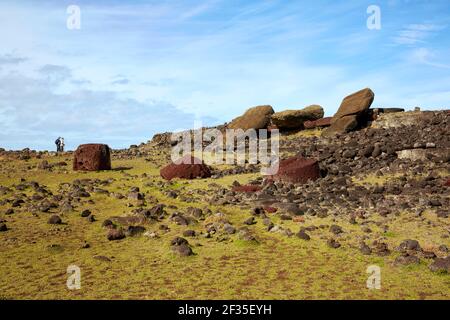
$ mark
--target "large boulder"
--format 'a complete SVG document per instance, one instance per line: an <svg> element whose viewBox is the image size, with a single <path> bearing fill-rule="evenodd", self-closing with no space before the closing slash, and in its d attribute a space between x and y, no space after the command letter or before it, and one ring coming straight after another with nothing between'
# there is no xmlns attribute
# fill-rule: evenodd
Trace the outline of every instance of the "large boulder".
<svg viewBox="0 0 450 320"><path fill-rule="evenodd" d="M320 176L320 170L319 165L317 160L304 158L300 156L295 156L284 160L280 160L278 173L271 178L276 181L281 181L301 184L305 183L309 180L317 180Z"/></svg>
<svg viewBox="0 0 450 320"><path fill-rule="evenodd" d="M332 117L326 117L320 119L311 121L309 120L304 122L304 125L305 129L321 128L328 127L331 125L331 121Z"/></svg>
<svg viewBox="0 0 450 320"><path fill-rule="evenodd" d="M274 113L271 117L271 122L275 125L281 130L298 129L302 129L305 121L312 121L323 118L324 115L324 111L322 107L318 105L312 105L300 110L287 110L280 112Z"/></svg>
<svg viewBox="0 0 450 320"><path fill-rule="evenodd" d="M372 90L368 88L366 88L350 95L344 98L338 110L332 118L330 127L323 131L323 136L329 136L338 133L346 133L353 130L367 122L368 118L368 111L374 99L374 94Z"/></svg>
<svg viewBox="0 0 450 320"><path fill-rule="evenodd" d="M78 147L74 154L73 166L73 170L78 171L78 170L85 171L111 170L111 165L110 150L107 144L83 144Z"/></svg>
<svg viewBox="0 0 450 320"><path fill-rule="evenodd" d="M184 179L207 178L211 176L211 172L208 166L198 159L190 155L187 155L175 162L171 163L160 170L160 174L164 179L169 180L176 178Z"/></svg>
<svg viewBox="0 0 450 320"><path fill-rule="evenodd" d="M253 107L247 110L243 115L238 117L234 119L226 126L230 129L240 129L244 130L253 129L265 129L269 125L270 117L274 112L273 108L269 105L259 106Z"/></svg>

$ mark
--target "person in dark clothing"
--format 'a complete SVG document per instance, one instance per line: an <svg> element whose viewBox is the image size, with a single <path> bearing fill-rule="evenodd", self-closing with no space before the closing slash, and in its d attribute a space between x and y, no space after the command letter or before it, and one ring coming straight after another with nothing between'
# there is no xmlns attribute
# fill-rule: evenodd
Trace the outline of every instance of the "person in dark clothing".
<svg viewBox="0 0 450 320"><path fill-rule="evenodd" d="M61 150L61 139L59 136L55 141L56 146L57 148L57 152L60 152Z"/></svg>

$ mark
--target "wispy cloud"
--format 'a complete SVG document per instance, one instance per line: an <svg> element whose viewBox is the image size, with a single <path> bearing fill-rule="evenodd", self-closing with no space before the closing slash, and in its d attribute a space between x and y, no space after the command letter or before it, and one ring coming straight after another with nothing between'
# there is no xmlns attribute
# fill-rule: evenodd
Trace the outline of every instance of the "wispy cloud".
<svg viewBox="0 0 450 320"><path fill-rule="evenodd" d="M9 54L0 55L0 65L13 65L21 63L27 61L27 59L26 58L9 53Z"/></svg>
<svg viewBox="0 0 450 320"><path fill-rule="evenodd" d="M427 39L431 37L439 31L445 29L445 26L438 25L434 24L411 24L406 26L400 31L399 31L397 36L393 38L394 43L402 45L412 45L425 43Z"/></svg>
<svg viewBox="0 0 450 320"><path fill-rule="evenodd" d="M419 48L414 50L413 50L410 56L413 63L416 63L428 65L433 67L446 69L450 69L450 65L440 63L436 62L436 54L429 49L425 48Z"/></svg>

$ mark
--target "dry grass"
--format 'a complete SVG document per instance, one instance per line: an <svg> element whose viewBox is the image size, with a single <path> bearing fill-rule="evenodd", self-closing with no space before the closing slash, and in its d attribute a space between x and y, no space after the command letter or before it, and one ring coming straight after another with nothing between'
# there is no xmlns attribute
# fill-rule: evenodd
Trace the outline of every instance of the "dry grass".
<svg viewBox="0 0 450 320"><path fill-rule="evenodd" d="M0 218L5 219L10 231L0 233L0 295L5 298L20 299L420 299L425 298L450 299L450 276L430 273L426 264L410 267L396 267L391 264L396 254L386 257L364 256L352 247L358 244L353 240L342 237L343 248L330 249L321 237L329 234L327 229L310 232L312 240L307 242L294 237L290 238L265 231L260 220L250 228L259 240L259 244L249 244L240 240L234 235L222 242L201 237L189 240L196 255L186 258L175 256L168 247L173 236L179 236L186 228L170 223L171 231L157 239L150 239L143 236L111 242L106 239L106 232L100 225L104 219L126 213L133 209L126 206L127 200L117 200L104 195L92 194L93 204L85 202L75 212L62 216L67 225L53 226L46 224L49 213L39 213L37 217L28 212L18 212L10 216L3 215L8 205L0 206ZM124 192L132 186L137 186L149 196L154 196L162 203L176 205L181 212L188 206L206 207L206 203L188 203L165 197L163 188L145 187L146 182L159 180L157 168L140 159L114 161L116 167L132 167L128 170L92 173L75 173L67 169L51 172L27 168L33 161L1 162L0 185L9 186L19 183L19 179L34 180L56 192L59 182L70 182L78 178L115 178L115 182L105 189ZM406 216L391 223L390 233L384 236L391 246L410 236L417 239L426 246L441 242L450 246L450 240L439 239L439 234ZM207 190L209 183L214 182L228 187L235 179L243 183L255 178L258 174L247 174L212 180L177 181L172 188L199 189ZM223 212L232 223L239 227L250 211L230 206L209 206L213 212ZM366 267L377 263L382 269L382 290L368 290L366 286ZM71 291L66 288L66 268L72 264L79 265L82 273L82 290ZM332 218L305 217L304 225L332 224ZM90 223L79 216L79 210L89 208L99 221ZM301 224L290 221L283 222L274 216L273 221L296 232ZM359 227L340 221L342 228L363 234ZM92 258L97 255L109 257L113 262L105 262ZM200 223L191 228L199 232L204 229ZM88 249L80 249L85 240L92 246ZM157 230L158 225L146 225L148 230ZM52 244L59 244L59 248L48 248ZM61 158L53 158L51 162L61 161ZM140 177L147 172L148 178Z"/></svg>

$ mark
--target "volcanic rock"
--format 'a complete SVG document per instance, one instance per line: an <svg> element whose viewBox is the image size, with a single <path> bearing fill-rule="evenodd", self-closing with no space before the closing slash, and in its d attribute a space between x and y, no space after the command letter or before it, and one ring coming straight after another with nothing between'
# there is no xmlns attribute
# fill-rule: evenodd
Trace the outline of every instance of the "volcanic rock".
<svg viewBox="0 0 450 320"><path fill-rule="evenodd" d="M346 133L355 129L366 121L367 121L367 117L368 111L374 99L374 94L372 90L368 88L366 88L348 96L343 100L338 110L331 120L331 126L323 131L323 136L329 136L338 133Z"/></svg>
<svg viewBox="0 0 450 320"><path fill-rule="evenodd" d="M271 120L273 124L277 126L280 130L293 129L299 129L303 128L304 122L309 120L311 121L323 118L324 112L323 108L318 105L312 105L300 110L288 110L280 112L275 113L271 116Z"/></svg>
<svg viewBox="0 0 450 320"><path fill-rule="evenodd" d="M280 160L278 173L272 177L274 180L287 182L304 184L309 180L317 180L320 176L320 171L318 162L316 160L304 158L300 156L295 156L281 161Z"/></svg>
<svg viewBox="0 0 450 320"><path fill-rule="evenodd" d="M431 271L436 272L445 272L450 273L450 256L445 257L447 258L436 258L433 263L429 267Z"/></svg>
<svg viewBox="0 0 450 320"><path fill-rule="evenodd" d="M104 144L85 144L78 147L74 154L73 166L73 170L78 171L78 170L85 171L111 170L111 165L110 150L108 146Z"/></svg>
<svg viewBox="0 0 450 320"><path fill-rule="evenodd" d="M48 223L51 224L61 224L62 222L61 218L57 215L53 215L49 218Z"/></svg>
<svg viewBox="0 0 450 320"><path fill-rule="evenodd" d="M306 233L305 229L301 229L296 235L301 239L306 240L307 240L307 241L311 239L309 235Z"/></svg>
<svg viewBox="0 0 450 320"><path fill-rule="evenodd" d="M324 118L312 121L309 120L304 122L304 128L307 129L320 128L329 127L331 124L332 117L326 117Z"/></svg>
<svg viewBox="0 0 450 320"><path fill-rule="evenodd" d="M190 155L187 155L180 159L175 163L173 162L160 170L160 174L164 179L169 180L176 178L184 179L207 178L211 176L211 172L208 166L198 159Z"/></svg>
<svg viewBox="0 0 450 320"><path fill-rule="evenodd" d="M189 245L188 241L186 239L179 237L175 237L171 242L171 247L172 251L181 256L188 256L193 255L193 252Z"/></svg>
<svg viewBox="0 0 450 320"><path fill-rule="evenodd" d="M232 120L230 124L228 124L228 129L240 129L244 130L253 129L263 129L267 127L270 121L270 117L274 112L273 108L269 105L264 105L262 106L258 106L248 109L243 115L236 118Z"/></svg>
<svg viewBox="0 0 450 320"><path fill-rule="evenodd" d="M117 240L121 240L121 239L125 238L125 234L121 228L119 229L111 229L109 230L107 235L107 239L111 241Z"/></svg>
<svg viewBox="0 0 450 320"><path fill-rule="evenodd" d="M248 184L250 185L244 185L234 186L232 189L233 192L243 192L250 193L260 191L262 188L260 186L254 185Z"/></svg>

